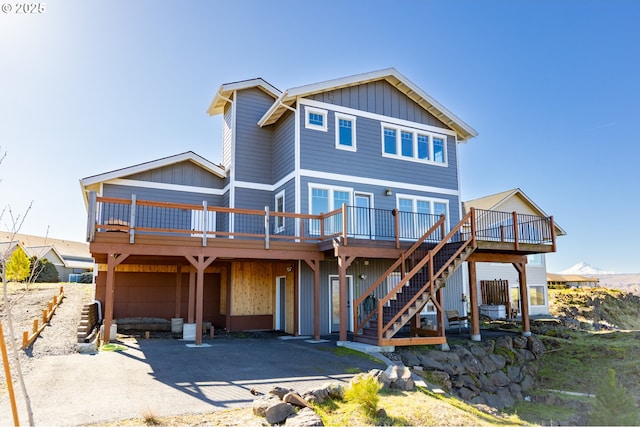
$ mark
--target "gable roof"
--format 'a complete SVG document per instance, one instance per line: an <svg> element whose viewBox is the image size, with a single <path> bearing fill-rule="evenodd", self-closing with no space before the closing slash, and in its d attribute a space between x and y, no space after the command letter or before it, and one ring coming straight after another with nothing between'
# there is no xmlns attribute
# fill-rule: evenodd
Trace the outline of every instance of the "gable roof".
<svg viewBox="0 0 640 427"><path fill-rule="evenodd" d="M241 90L256 87L260 89L271 96L275 99L281 95L281 91L276 88L261 78L255 78L221 85L215 95L207 111L211 116L223 113L225 106L230 100L232 93L237 90Z"/></svg>
<svg viewBox="0 0 640 427"><path fill-rule="evenodd" d="M131 175L166 166L186 161L189 161L216 175L221 178L226 178L226 171L220 166L211 162L191 151L147 162L101 174L88 177L81 179L80 183L84 187L94 184Z"/></svg>
<svg viewBox="0 0 640 427"><path fill-rule="evenodd" d="M460 141L465 141L479 134L471 127L412 82L393 68L388 68L381 70L355 75L292 88L284 91L264 115L258 123L261 127L275 123L295 102L298 97L303 97L323 92L382 80L386 81L422 107L456 132Z"/></svg>
<svg viewBox="0 0 640 427"><path fill-rule="evenodd" d="M463 202L463 209L465 213L468 212L471 207L478 209L492 211L500 211L500 207L506 203L510 199L514 197L519 197L535 211L536 211L539 216L545 217L549 216L537 205L519 188L515 188L510 190L505 191L491 195ZM567 234L558 224L554 222L556 230L556 235L561 236Z"/></svg>
<svg viewBox="0 0 640 427"><path fill-rule="evenodd" d="M2 231L0 234L0 256L11 253L16 247L21 247L27 256L36 256L42 259L48 252L53 251L56 256L59 257L66 267L73 268L91 269L93 266L93 260L88 243L45 237Z"/></svg>

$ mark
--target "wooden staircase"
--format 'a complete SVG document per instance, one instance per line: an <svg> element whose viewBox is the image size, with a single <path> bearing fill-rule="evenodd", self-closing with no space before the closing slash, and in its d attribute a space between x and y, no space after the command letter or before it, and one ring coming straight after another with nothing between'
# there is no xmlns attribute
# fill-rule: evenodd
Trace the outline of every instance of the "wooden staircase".
<svg viewBox="0 0 640 427"><path fill-rule="evenodd" d="M353 303L357 309L354 314L356 327L354 337L356 341L383 346L390 345L408 345L445 343L443 316L444 310L438 291L445 285L446 281L477 247L472 229L471 216L467 215L444 237L444 216L432 227L410 248L367 290ZM398 336L405 326L420 313L429 301L433 303L438 313L440 328L427 336L416 336L402 337ZM389 277L400 272L402 278L393 288L387 291L385 287ZM371 310L371 299L377 302L369 313L364 312L363 302L369 300L368 306Z"/></svg>

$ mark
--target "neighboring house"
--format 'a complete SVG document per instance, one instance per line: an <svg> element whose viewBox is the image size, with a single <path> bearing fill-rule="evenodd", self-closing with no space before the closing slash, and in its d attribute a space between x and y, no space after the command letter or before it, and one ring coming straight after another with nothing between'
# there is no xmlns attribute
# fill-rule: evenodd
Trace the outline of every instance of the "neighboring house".
<svg viewBox="0 0 640 427"><path fill-rule="evenodd" d="M572 274L568 275L563 275L551 273L547 273L546 277L547 283L550 287L556 286L565 287L599 287L599 278L595 277L587 277L585 276Z"/></svg>
<svg viewBox="0 0 640 427"><path fill-rule="evenodd" d="M45 259L52 263L56 268L61 282L78 282L82 273L93 271L94 263L90 253L88 243L76 242L67 240L36 236L24 234L14 234L7 232L0 232L0 254L10 254L18 244L29 258L36 257L39 259Z"/></svg>
<svg viewBox="0 0 640 427"><path fill-rule="evenodd" d="M478 264L476 285L480 295L489 293L482 291L483 286L487 289L492 286L501 288L505 285L505 293L503 297L506 301L511 310L506 307L503 314L508 318L520 312L521 299L519 289L519 275L517 269L508 264L497 262L484 262ZM516 188L488 196L464 202L462 207L466 213L472 208L489 212L512 212L521 217L547 217L546 213L539 207L520 189ZM544 253L527 254L526 271L528 294L528 305L529 313L533 315L549 315L549 304L548 300L546 262ZM535 221L524 224L520 229L523 240L529 237L535 238L541 231ZM499 236L502 228L507 227L513 223L512 217L508 217L505 222L493 221L493 237ZM554 223L556 236L566 235L565 231ZM494 305L505 304L491 301L484 301L480 298L482 305ZM498 314L503 311L497 310Z"/></svg>
<svg viewBox="0 0 640 427"><path fill-rule="evenodd" d="M190 151L81 179L88 215L88 242L98 265L95 296L104 303L105 336L108 340L114 318L153 317L183 319L200 331L204 322L232 331L254 329L280 330L293 335L311 335L318 340L322 334L338 333L341 341L349 339L383 345L446 344L444 309L464 310L465 272L458 267L471 256L523 262L525 255L556 250L551 218L538 218L541 234L523 243L515 232L498 242L476 238L477 224L474 214L462 215L458 165L458 146L476 136L476 131L393 68L278 91L262 78L221 85L208 108L209 114L222 116L222 161L218 165ZM420 315L435 320L436 330L425 330L420 323ZM479 321L472 321L473 336L479 337Z"/></svg>

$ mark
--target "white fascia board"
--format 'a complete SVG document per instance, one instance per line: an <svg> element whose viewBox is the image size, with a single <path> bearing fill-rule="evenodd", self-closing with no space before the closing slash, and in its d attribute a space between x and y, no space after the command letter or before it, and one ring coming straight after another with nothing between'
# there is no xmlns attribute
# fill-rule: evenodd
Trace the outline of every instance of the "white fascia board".
<svg viewBox="0 0 640 427"><path fill-rule="evenodd" d="M226 178L226 173L224 169L220 167L192 152L184 153L152 161L102 174L81 179L81 184L84 188L89 185L111 180L138 173L166 166L184 161L192 161L204 169L216 175L221 178Z"/></svg>
<svg viewBox="0 0 640 427"><path fill-rule="evenodd" d="M251 189L265 191L275 191L290 181L294 179L295 175L295 172L291 172L282 178L274 184L269 184L259 183L244 181L235 181L235 187L240 188Z"/></svg>
<svg viewBox="0 0 640 427"><path fill-rule="evenodd" d="M303 96L310 93L326 91L331 89L365 83L368 81L377 80L398 72L393 68L388 68L386 69L364 73L325 81L296 87L288 89L287 91L290 97Z"/></svg>
<svg viewBox="0 0 640 427"><path fill-rule="evenodd" d="M269 94L274 98L278 98L281 94L281 91L270 84L261 78L251 79L242 81L223 84L220 86L207 110L208 114L212 116L221 113L223 109L223 105L227 102L231 94L236 91L257 87ZM224 101L221 107L216 108L216 104L221 100Z"/></svg>
<svg viewBox="0 0 640 427"><path fill-rule="evenodd" d="M459 190L428 186L416 184L398 182L398 181L376 179L372 178L367 178L349 175L329 173L305 169L300 169L300 175L305 177L362 184L379 186L382 187L393 187L397 189L426 192L460 197Z"/></svg>

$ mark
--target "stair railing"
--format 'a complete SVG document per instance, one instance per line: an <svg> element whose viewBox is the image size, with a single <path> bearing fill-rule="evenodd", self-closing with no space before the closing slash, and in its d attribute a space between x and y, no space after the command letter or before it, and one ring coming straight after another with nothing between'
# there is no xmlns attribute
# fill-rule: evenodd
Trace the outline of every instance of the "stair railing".
<svg viewBox="0 0 640 427"><path fill-rule="evenodd" d="M354 300L354 311L353 309L354 320L353 324L357 326L353 329L355 334L365 326L372 318L376 313L376 309L370 312L360 321L358 321L359 313L359 308L363 309L362 305L368 297L374 295L374 293L392 273L397 272L399 268L404 274L406 260L430 238L436 231L440 231L440 237L444 234L442 232L445 223L445 219L444 215L440 215L440 219L417 241L406 251L402 253L400 257L366 290L359 297Z"/></svg>
<svg viewBox="0 0 640 427"><path fill-rule="evenodd" d="M358 325L356 332L362 329L377 313L378 333L378 342L382 340L384 334L429 287L431 296L437 290L434 286L435 280L441 276L448 267L468 246L475 247L475 234L474 213L472 209L446 236L417 263L413 267L386 295L378 300L376 309L367 315L361 323L353 322ZM423 269L428 262L428 278L425 283L403 308L396 313L392 319L383 325L383 309L415 275ZM360 298L355 301L361 303L393 272L425 242L432 234L443 226L444 222L443 215L440 220L423 235L421 239L405 252L401 256ZM455 253L448 259L438 271L434 273L434 257L446 244L458 235L462 243ZM357 321L357 313L353 313Z"/></svg>
<svg viewBox="0 0 640 427"><path fill-rule="evenodd" d="M399 318L407 312L410 307L414 305L419 298L428 290L430 295L434 295L437 290L443 285L435 286L436 281L460 255L468 246L475 247L475 233L469 233L461 232L462 229L469 227L473 230L474 214L471 210L435 247L431 249L425 257L417 263L387 295L378 301L378 339L381 340L384 335ZM428 265L428 276L427 280L424 284L406 304L387 322L383 326L383 308L391 299L395 298L401 289L418 273L426 266L424 265ZM443 249L446 244L457 236L460 238L460 245L456 251L446 260L437 272L434 272L434 257Z"/></svg>

